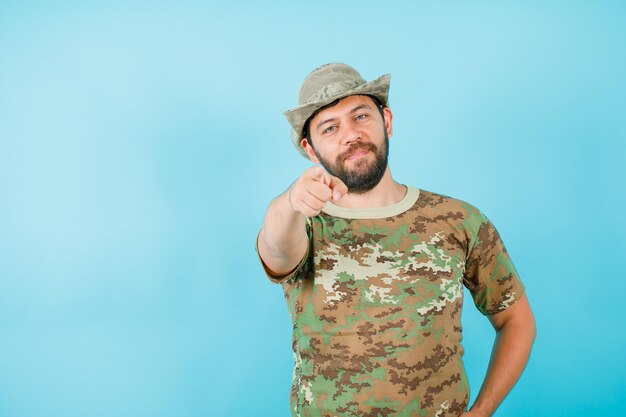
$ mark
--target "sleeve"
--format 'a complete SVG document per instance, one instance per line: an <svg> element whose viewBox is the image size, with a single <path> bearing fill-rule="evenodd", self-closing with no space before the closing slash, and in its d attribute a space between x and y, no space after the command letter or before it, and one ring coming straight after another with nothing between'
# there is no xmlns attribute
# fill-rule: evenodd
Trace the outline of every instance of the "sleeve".
<svg viewBox="0 0 626 417"><path fill-rule="evenodd" d="M525 288L496 229L489 219L477 209L474 209L467 220L467 232L470 239L467 252L464 277L464 284L470 292L477 308L483 315L491 315L505 310L519 299L524 294Z"/></svg>
<svg viewBox="0 0 626 417"><path fill-rule="evenodd" d="M311 232L311 223L310 218L307 217L306 225L307 241L308 242L307 251L297 266L290 272L284 275L276 275L266 266L261 257L258 250L258 242L260 231L257 235L255 243L255 248L257 255L266 275L272 283L287 283L294 280L306 270L308 266L310 257L312 233Z"/></svg>

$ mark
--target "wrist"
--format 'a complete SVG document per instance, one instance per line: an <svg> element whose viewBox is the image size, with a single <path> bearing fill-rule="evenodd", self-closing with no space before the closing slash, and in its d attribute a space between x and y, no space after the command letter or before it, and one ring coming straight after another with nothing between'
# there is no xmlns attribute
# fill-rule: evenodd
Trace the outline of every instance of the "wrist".
<svg viewBox="0 0 626 417"><path fill-rule="evenodd" d="M284 193L277 197L274 203L276 207L278 217L283 221L298 221L298 219L306 217L298 210L295 207L292 193L293 187L291 187L284 192Z"/></svg>
<svg viewBox="0 0 626 417"><path fill-rule="evenodd" d="M491 417L493 413L493 412L483 405L475 403L474 403L470 409L471 415L477 417Z"/></svg>
<svg viewBox="0 0 626 417"><path fill-rule="evenodd" d="M287 191L287 200L292 211L296 212L297 211L294 206L291 197L292 197L292 193L293 187L289 187L289 188Z"/></svg>

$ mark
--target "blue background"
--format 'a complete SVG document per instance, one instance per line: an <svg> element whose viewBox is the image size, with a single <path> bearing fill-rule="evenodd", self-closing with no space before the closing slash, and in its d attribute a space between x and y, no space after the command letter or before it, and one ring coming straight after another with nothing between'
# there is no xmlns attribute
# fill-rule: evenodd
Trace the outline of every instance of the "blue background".
<svg viewBox="0 0 626 417"><path fill-rule="evenodd" d="M1 1L0 6L0 416L288 416L288 397L292 371L291 326L281 287L264 278L253 247L267 204L310 165L292 149L282 111L295 106L301 80L319 64L340 61L355 66L367 80L391 72L390 104L395 117L391 149L391 170L398 181L468 201L481 209L496 225L525 283L538 323L538 337L526 373L498 411L499 416L617 416L626 414L623 295L626 290L625 262L626 62L626 1L508 2L289 2L135 2ZM493 339L492 328L467 299L464 315L466 363L474 398L484 375Z"/></svg>

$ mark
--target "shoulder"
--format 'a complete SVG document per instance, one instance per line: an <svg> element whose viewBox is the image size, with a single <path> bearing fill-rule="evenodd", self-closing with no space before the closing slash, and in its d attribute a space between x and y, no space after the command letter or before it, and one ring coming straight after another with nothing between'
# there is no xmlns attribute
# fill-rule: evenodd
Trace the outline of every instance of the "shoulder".
<svg viewBox="0 0 626 417"><path fill-rule="evenodd" d="M477 206L465 200L440 193L421 189L419 198L413 208L413 212L416 220L425 225L423 228L433 230L449 230L465 246L469 248L473 245L479 233L479 230L490 224L490 222Z"/></svg>
<svg viewBox="0 0 626 417"><path fill-rule="evenodd" d="M429 213L435 216L447 216L455 218L460 221L464 221L471 218L482 215L479 209L474 205L462 199L457 198L444 194L431 191L430 190L420 189L419 193L419 197L415 204L415 208L420 211Z"/></svg>

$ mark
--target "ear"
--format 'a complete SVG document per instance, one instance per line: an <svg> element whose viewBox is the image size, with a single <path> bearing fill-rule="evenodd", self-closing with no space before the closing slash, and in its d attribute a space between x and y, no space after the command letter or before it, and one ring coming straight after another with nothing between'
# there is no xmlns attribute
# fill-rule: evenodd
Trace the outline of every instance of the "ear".
<svg viewBox="0 0 626 417"><path fill-rule="evenodd" d="M300 143L303 149L304 149L308 156L311 161L316 164L319 164L320 162L315 153L312 146L308 141L306 138L302 138Z"/></svg>
<svg viewBox="0 0 626 417"><path fill-rule="evenodd" d="M392 127L392 122L393 116L391 110L387 107L386 106L383 110L384 118L384 123L387 134L390 138L392 135L393 130Z"/></svg>

